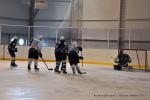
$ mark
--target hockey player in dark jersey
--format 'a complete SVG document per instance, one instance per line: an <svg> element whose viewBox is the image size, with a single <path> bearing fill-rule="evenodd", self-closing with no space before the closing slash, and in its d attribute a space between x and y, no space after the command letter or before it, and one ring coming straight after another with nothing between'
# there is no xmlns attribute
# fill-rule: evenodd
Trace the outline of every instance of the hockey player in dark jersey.
<svg viewBox="0 0 150 100"><path fill-rule="evenodd" d="M8 51L11 57L11 64L9 64L13 67L16 67L17 65L15 62L16 56L15 52L17 52L17 50L16 46L18 41L18 37L14 36L13 39L8 46Z"/></svg>
<svg viewBox="0 0 150 100"><path fill-rule="evenodd" d="M122 68L128 68L129 70L133 68L130 66L128 66L128 63L131 63L132 60L128 54L124 54L124 51L123 50L119 50L118 53L118 55L115 59L115 63L116 61L117 65L114 65L114 69L117 70L122 70Z"/></svg>
<svg viewBox="0 0 150 100"><path fill-rule="evenodd" d="M77 70L78 74L84 74L87 72L81 72L80 68L78 64L79 63L79 59L83 60L83 57L78 55L80 50L81 51L82 51L82 47L78 47L77 44L77 43L76 41L72 42L71 47L68 54L69 63L70 63L73 73L73 75L75 75Z"/></svg>
<svg viewBox="0 0 150 100"><path fill-rule="evenodd" d="M59 73L62 71L64 74L67 74L66 69L66 62L68 50L68 46L65 41L64 36L60 36L60 40L56 43L55 50L56 65L55 69L53 70L58 73ZM61 64L61 71L60 70L59 72L59 67Z"/></svg>

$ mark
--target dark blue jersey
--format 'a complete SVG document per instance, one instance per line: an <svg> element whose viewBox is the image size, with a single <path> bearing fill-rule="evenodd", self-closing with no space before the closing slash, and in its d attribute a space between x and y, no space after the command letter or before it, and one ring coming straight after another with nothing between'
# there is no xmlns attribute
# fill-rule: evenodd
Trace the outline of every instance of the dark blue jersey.
<svg viewBox="0 0 150 100"><path fill-rule="evenodd" d="M79 63L79 57L77 52L75 51L70 51L68 55L68 57L70 65L77 64Z"/></svg>
<svg viewBox="0 0 150 100"><path fill-rule="evenodd" d="M67 42L62 42L60 41L56 43L55 50L55 55L56 61L66 60L68 52L68 47L66 43Z"/></svg>
<svg viewBox="0 0 150 100"><path fill-rule="evenodd" d="M130 63L131 61L131 59L129 55L127 54L119 54L118 56L119 62L118 63L122 65L127 64L125 63Z"/></svg>
<svg viewBox="0 0 150 100"><path fill-rule="evenodd" d="M55 52L57 52L66 53L64 54L68 53L68 47L66 43L67 42L63 42L59 41L61 42L57 42L55 48Z"/></svg>
<svg viewBox="0 0 150 100"><path fill-rule="evenodd" d="M8 44L8 49L14 51L16 47L17 43L17 41L11 41L9 45Z"/></svg>

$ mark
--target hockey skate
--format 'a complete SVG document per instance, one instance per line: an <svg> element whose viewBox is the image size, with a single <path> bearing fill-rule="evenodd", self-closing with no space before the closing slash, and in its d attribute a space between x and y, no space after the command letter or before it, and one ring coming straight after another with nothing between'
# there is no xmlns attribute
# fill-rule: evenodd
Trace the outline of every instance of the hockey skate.
<svg viewBox="0 0 150 100"><path fill-rule="evenodd" d="M55 67L54 72L59 73L61 73L61 71L60 71L56 68Z"/></svg>
<svg viewBox="0 0 150 100"><path fill-rule="evenodd" d="M76 75L75 68L72 68L73 75Z"/></svg>
<svg viewBox="0 0 150 100"><path fill-rule="evenodd" d="M64 74L67 74L66 69L67 68L63 68L62 70L61 68L61 72Z"/></svg>
<svg viewBox="0 0 150 100"><path fill-rule="evenodd" d="M31 68L29 64L27 70L30 71L31 71Z"/></svg>
<svg viewBox="0 0 150 100"><path fill-rule="evenodd" d="M34 68L35 72L38 72L39 71L39 67L38 69L36 65Z"/></svg>
<svg viewBox="0 0 150 100"><path fill-rule="evenodd" d="M78 74L86 74L86 72L82 72L79 70L77 70Z"/></svg>
<svg viewBox="0 0 150 100"><path fill-rule="evenodd" d="M132 66L128 66L128 70L131 71L133 71L134 70Z"/></svg>
<svg viewBox="0 0 150 100"><path fill-rule="evenodd" d="M63 74L67 74L66 70L63 70Z"/></svg>
<svg viewBox="0 0 150 100"><path fill-rule="evenodd" d="M35 72L38 72L39 70L39 68L34 68Z"/></svg>
<svg viewBox="0 0 150 100"><path fill-rule="evenodd" d="M14 68L18 66L17 64L13 63L12 62L10 66Z"/></svg>

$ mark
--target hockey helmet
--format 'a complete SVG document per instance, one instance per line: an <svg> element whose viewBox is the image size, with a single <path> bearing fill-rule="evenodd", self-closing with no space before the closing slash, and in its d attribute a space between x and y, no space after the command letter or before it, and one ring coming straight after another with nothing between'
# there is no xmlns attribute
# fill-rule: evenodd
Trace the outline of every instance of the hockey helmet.
<svg viewBox="0 0 150 100"><path fill-rule="evenodd" d="M73 51L77 51L78 47L77 45L78 45L76 41L74 41L71 43L71 47L70 50Z"/></svg>
<svg viewBox="0 0 150 100"><path fill-rule="evenodd" d="M41 35L37 35L39 36L36 36L37 41L38 40L42 40L43 36Z"/></svg>
<svg viewBox="0 0 150 100"><path fill-rule="evenodd" d="M65 40L64 36L60 36L60 41Z"/></svg>
<svg viewBox="0 0 150 100"><path fill-rule="evenodd" d="M15 35L12 39L12 41L18 41L18 37L16 36Z"/></svg>
<svg viewBox="0 0 150 100"><path fill-rule="evenodd" d="M71 47L77 47L77 45L78 45L76 41L73 41L71 45L73 46Z"/></svg>

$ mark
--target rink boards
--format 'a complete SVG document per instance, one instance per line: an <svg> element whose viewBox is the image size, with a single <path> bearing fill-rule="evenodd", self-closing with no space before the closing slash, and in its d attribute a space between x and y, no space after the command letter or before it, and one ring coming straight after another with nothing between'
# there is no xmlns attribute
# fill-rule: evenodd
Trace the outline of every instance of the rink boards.
<svg viewBox="0 0 150 100"><path fill-rule="evenodd" d="M117 55L117 50L109 49L84 49L83 52L83 57L85 58L83 62L86 64L92 64L108 66L113 66L114 62L114 59ZM54 62L55 61L54 48L50 47L43 47L42 51L43 55L43 57L46 61L50 62ZM16 54L17 57L15 58L19 61L26 61L28 57L28 53L29 47L27 46L17 46L18 50L18 52ZM7 45L3 46L5 45L0 45L0 60L9 60L10 58L7 48ZM134 59L136 55L132 55L132 64L135 66L139 66L137 65L138 63L136 59ZM139 59L140 57L141 66L145 66L141 64L143 63L142 62L146 61L144 60L144 56L142 55L138 55L140 56ZM149 62L148 62L150 65L150 60L149 60L150 58L150 51L148 51L148 60ZM81 55L80 53L79 55Z"/></svg>

